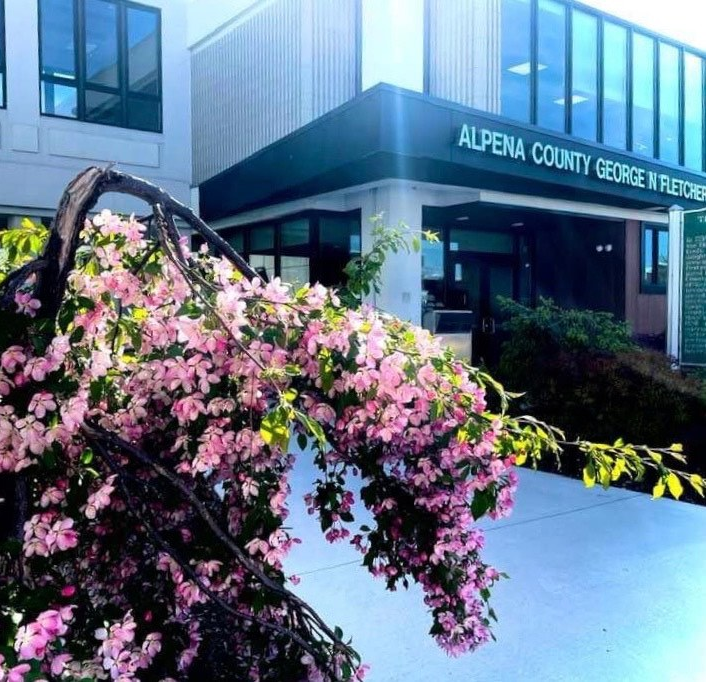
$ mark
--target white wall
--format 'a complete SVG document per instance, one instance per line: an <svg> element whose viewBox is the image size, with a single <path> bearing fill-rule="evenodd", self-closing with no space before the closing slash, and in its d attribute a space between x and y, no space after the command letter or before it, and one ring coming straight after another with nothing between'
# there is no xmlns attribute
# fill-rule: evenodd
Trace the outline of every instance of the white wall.
<svg viewBox="0 0 708 682"><path fill-rule="evenodd" d="M382 82L421 92L423 91L424 60L424 0L362 0L362 91Z"/></svg>
<svg viewBox="0 0 708 682"><path fill-rule="evenodd" d="M87 166L115 163L118 169L141 176L161 186L182 201L190 202L191 146L189 65L187 45L186 0L148 0L142 3L162 8L163 108L163 133L159 134L49 117L40 115L37 0L5 0L7 92L7 108L0 111L0 213L41 216L53 214L64 188L75 175ZM102 200L101 205L116 210L146 212L145 205L135 200L113 195Z"/></svg>

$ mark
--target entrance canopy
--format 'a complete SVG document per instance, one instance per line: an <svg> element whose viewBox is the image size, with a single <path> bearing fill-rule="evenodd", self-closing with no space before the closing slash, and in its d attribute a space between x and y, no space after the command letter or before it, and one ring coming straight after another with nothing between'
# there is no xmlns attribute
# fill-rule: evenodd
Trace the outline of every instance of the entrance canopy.
<svg viewBox="0 0 708 682"><path fill-rule="evenodd" d="M706 175L519 123L425 95L380 84L201 184L200 207L203 218L213 221L256 208L390 178L503 191L536 196L634 208L666 208L677 203L687 209L704 206Z"/></svg>

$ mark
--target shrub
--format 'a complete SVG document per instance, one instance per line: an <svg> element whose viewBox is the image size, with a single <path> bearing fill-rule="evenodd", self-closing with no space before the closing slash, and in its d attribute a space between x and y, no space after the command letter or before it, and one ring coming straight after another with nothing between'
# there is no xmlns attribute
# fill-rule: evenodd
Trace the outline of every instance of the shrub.
<svg viewBox="0 0 708 682"><path fill-rule="evenodd" d="M698 376L676 371L663 353L639 347L633 343L624 324L616 321L608 314L589 311L564 311L545 299L535 311L515 303L505 305L511 316L507 327L513 334L503 346L499 371L500 377L511 390L525 391L518 409L530 410L539 418L555 424L571 439L584 437L590 434L599 440L613 440L620 432L630 443L683 443L689 469L705 474L705 382ZM577 476L583 468L582 458L569 456L563 459L561 472ZM646 489L648 482L638 486Z"/></svg>

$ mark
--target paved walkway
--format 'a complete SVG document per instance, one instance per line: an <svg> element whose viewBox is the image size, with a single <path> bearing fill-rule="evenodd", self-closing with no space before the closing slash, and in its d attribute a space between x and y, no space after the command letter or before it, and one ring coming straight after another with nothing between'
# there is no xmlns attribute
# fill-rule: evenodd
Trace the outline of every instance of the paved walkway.
<svg viewBox="0 0 708 682"><path fill-rule="evenodd" d="M618 489L585 489L583 483L550 474L521 470L517 505L510 519L488 524L486 559L511 576L493 589L493 605L500 621L495 630L497 638L474 654L455 659L448 658L426 633L431 625L418 588L392 593L360 567L353 547L325 543L315 519L307 516L300 499L316 475L303 456L294 474L290 523L303 542L293 550L286 569L301 576L298 592L318 609L331 625L340 625L370 666L369 682L703 682L706 678L706 508L666 499L652 501L645 495Z"/></svg>

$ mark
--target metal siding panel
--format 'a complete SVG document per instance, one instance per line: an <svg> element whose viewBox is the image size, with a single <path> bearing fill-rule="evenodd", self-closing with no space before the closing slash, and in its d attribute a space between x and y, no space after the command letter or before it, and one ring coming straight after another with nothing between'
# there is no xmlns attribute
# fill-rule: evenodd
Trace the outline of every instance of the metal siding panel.
<svg viewBox="0 0 708 682"><path fill-rule="evenodd" d="M193 106L193 181L198 184L245 158L258 150L299 127L299 62L300 9L297 0L278 0L191 55Z"/></svg>

